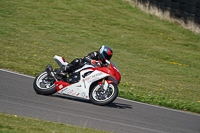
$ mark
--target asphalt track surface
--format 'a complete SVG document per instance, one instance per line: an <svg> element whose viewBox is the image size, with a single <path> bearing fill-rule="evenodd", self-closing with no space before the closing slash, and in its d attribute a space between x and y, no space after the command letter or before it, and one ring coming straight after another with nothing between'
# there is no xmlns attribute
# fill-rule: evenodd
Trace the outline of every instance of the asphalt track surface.
<svg viewBox="0 0 200 133"><path fill-rule="evenodd" d="M7 71L0 69L0 112L12 114L20 116L40 119L49 121L69 124L97 129L107 131L117 132L124 133L200 133L200 115L192 114L183 112L160 107L141 103L120 98L117 98L112 104L105 106L99 106L93 105L90 101L78 99L55 93L54 95L48 96L39 95L35 93L32 85L34 77L29 76Z"/></svg>

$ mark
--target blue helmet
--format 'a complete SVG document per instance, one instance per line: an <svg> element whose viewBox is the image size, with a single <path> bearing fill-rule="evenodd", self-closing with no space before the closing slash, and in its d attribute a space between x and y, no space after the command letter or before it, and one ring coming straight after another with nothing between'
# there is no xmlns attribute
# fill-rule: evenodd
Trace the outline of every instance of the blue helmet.
<svg viewBox="0 0 200 133"><path fill-rule="evenodd" d="M100 55L102 60L110 60L112 56L113 52L112 49L107 46L102 45L99 50Z"/></svg>

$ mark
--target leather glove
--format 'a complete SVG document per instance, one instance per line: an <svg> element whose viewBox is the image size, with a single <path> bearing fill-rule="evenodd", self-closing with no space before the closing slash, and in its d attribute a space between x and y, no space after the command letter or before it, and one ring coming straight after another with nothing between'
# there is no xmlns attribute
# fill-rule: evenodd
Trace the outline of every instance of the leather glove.
<svg viewBox="0 0 200 133"><path fill-rule="evenodd" d="M101 67L102 62L100 61L93 60L92 59L91 64L96 65Z"/></svg>

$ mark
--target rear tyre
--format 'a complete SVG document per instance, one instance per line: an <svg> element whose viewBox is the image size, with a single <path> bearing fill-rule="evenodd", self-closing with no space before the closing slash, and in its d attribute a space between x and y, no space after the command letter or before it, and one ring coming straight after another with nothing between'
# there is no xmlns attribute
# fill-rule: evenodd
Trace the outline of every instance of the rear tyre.
<svg viewBox="0 0 200 133"><path fill-rule="evenodd" d="M55 80L51 77L48 75L46 71L41 72L36 78L35 78L33 83L33 87L36 93L44 95L50 95L56 92L57 90L55 84L54 85Z"/></svg>
<svg viewBox="0 0 200 133"><path fill-rule="evenodd" d="M118 88L116 84L112 83L111 82L108 86L108 88L106 90L102 89L102 85L100 84L98 84L93 87L92 88L90 94L90 98L91 102L97 105L106 105L111 103L117 98L118 94Z"/></svg>

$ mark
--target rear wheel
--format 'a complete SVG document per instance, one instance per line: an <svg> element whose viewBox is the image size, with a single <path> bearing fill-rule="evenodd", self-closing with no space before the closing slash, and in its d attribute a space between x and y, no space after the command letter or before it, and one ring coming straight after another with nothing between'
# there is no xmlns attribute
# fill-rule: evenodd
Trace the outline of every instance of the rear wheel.
<svg viewBox="0 0 200 133"><path fill-rule="evenodd" d="M100 84L95 85L91 90L90 94L90 98L91 102L97 105L106 105L112 102L117 98L118 94L118 88L116 84L112 83L110 83L106 89L106 90L102 88L104 87Z"/></svg>
<svg viewBox="0 0 200 133"><path fill-rule="evenodd" d="M56 92L56 90L57 90L55 85L54 82L55 82L54 78L50 77L47 73L48 72L44 71L42 72L35 78L33 83L33 87L36 93L44 95L50 95Z"/></svg>

